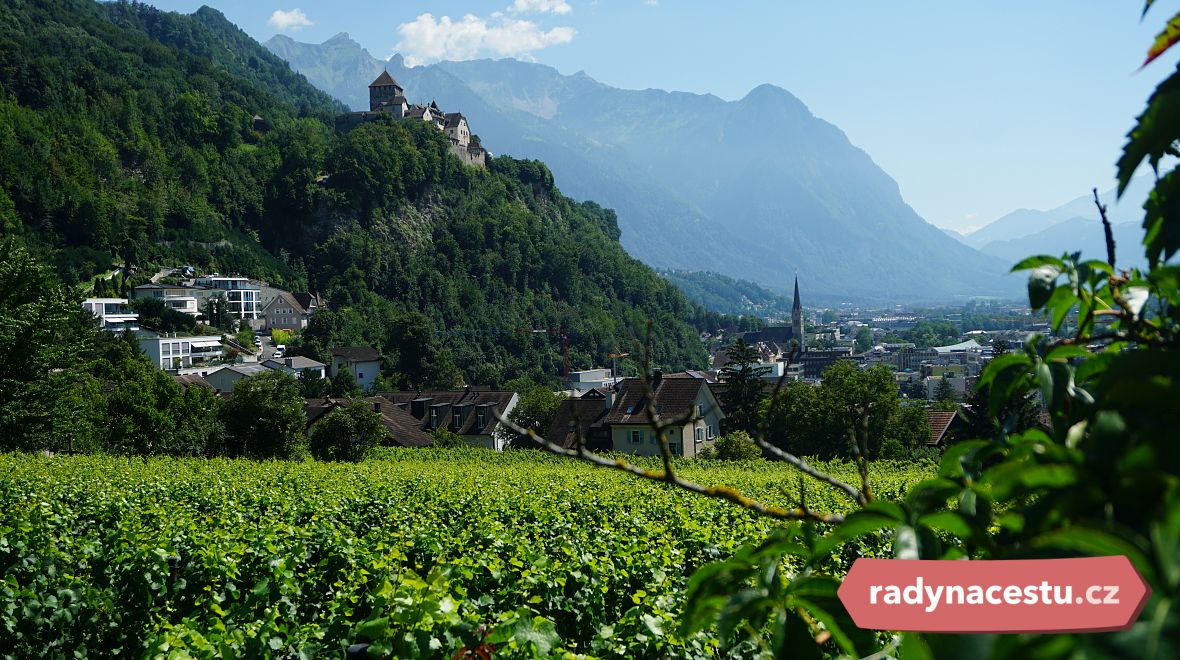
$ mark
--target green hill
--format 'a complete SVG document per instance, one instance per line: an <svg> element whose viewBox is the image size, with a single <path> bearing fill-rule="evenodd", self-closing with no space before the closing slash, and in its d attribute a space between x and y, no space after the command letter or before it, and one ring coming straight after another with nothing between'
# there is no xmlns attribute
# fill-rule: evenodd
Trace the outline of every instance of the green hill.
<svg viewBox="0 0 1180 660"><path fill-rule="evenodd" d="M542 163L499 157L485 170L468 168L449 155L444 134L422 124L373 122L346 133L332 128L340 106L210 8L187 17L138 4L54 0L0 6L0 233L17 237L42 258L54 262L65 283L82 282L123 262L146 269L183 263L267 279L282 287L319 290L334 310L315 329L313 346L361 342L375 345L397 366L411 354L437 384L501 382L520 375L549 378L560 371L560 341L535 329L566 328L574 368L603 363L608 352L631 349L649 320L654 321L653 359L666 368L701 367L706 359L691 323L706 314L661 277L622 251L615 214L591 202L573 202L557 192L550 172Z"/></svg>

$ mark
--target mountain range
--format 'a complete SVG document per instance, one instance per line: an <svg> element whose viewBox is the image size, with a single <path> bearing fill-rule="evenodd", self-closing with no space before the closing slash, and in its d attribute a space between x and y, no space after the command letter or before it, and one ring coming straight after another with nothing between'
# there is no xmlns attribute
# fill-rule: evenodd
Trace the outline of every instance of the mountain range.
<svg viewBox="0 0 1180 660"><path fill-rule="evenodd" d="M897 184L835 126L814 116L800 100L781 88L763 84L735 102L714 96L657 90L622 90L599 82L582 72L567 76L550 67L508 59L449 62L408 68L400 54L383 63L342 33L321 44L305 44L280 35L263 44L320 88L356 109L367 109L367 84L386 68L405 89L411 103L437 102L446 111L462 111L485 146L494 152L545 161L563 193L579 199L593 199L617 210L623 245L632 255L656 267L693 271L712 271L786 292L797 271L810 296L858 300L931 301L978 295L1019 295L1021 281L1004 275L1008 264L964 245L922 219L903 199Z"/></svg>
<svg viewBox="0 0 1180 660"><path fill-rule="evenodd" d="M1051 210L1018 209L970 233L957 236L961 241L987 254L1012 262L1032 254L1058 254L1081 250L1085 257L1105 259L1105 239L1094 197L1090 194L1081 196ZM1121 201L1113 188L1099 194L1100 201L1106 207L1116 243L1119 266L1145 266L1141 245L1143 238L1142 205L1153 185L1151 176L1139 176L1132 180Z"/></svg>

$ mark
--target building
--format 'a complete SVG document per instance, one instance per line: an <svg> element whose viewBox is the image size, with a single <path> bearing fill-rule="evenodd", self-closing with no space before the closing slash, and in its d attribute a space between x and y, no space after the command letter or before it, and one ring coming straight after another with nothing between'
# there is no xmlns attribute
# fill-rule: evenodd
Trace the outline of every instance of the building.
<svg viewBox="0 0 1180 660"><path fill-rule="evenodd" d="M140 348L159 369L173 371L185 368L194 367L222 360L226 354L220 336L166 336L141 330L137 335Z"/></svg>
<svg viewBox="0 0 1180 660"><path fill-rule="evenodd" d="M418 422L407 413L380 396L354 400L326 397L322 399L306 399L305 404L305 413L306 417L305 428L309 431L326 415L336 408L347 408L353 405L369 405L380 418L381 423L386 432L385 444L404 447L422 447L431 446L434 440L432 436L418 428Z"/></svg>
<svg viewBox="0 0 1180 660"><path fill-rule="evenodd" d="M369 391L380 373L381 359L379 352L370 347L337 347L331 349L332 358L329 374L334 379L342 369L347 369L352 375L355 381L363 391Z"/></svg>
<svg viewBox="0 0 1180 660"><path fill-rule="evenodd" d="M742 335L746 342L752 345L757 345L758 343L777 344L779 348L789 354L793 342L798 343L798 352L803 353L807 351L804 329L804 315L802 307L798 279L796 275L794 286L794 300L793 300L790 326L777 326L767 327L759 331L747 332Z"/></svg>
<svg viewBox="0 0 1180 660"><path fill-rule="evenodd" d="M132 291L132 298L154 298L163 301L166 307L195 317L202 313L201 305L211 292L203 287L158 284L158 282L136 286Z"/></svg>
<svg viewBox="0 0 1180 660"><path fill-rule="evenodd" d="M231 393L239 380L271 371L272 370L263 365L255 363L244 363L224 366L202 376L207 383L222 393Z"/></svg>
<svg viewBox="0 0 1180 660"><path fill-rule="evenodd" d="M405 96L405 89L385 70L369 86L370 107L368 111L349 112L340 117L337 123L340 128L350 128L365 122L390 117L400 120L414 120L427 122L446 134L450 142L450 152L466 164L477 167L485 167L491 155L481 144L477 137L472 134L467 118L461 112L444 112L434 100L429 105L410 104Z"/></svg>
<svg viewBox="0 0 1180 660"><path fill-rule="evenodd" d="M715 440L725 416L707 380L700 373L686 372L666 375L656 372L650 382L652 400L648 401L647 390L640 379L628 378L621 381L614 392L591 390L578 399L563 401L546 436L550 441L565 447L572 447L580 435L588 448L594 450L610 450L646 456L659 456L661 451L648 411L649 403L655 406L657 416L662 420L676 422L668 432L668 446L674 456L693 457Z"/></svg>
<svg viewBox="0 0 1180 660"><path fill-rule="evenodd" d="M261 315L264 321L264 329L276 329L292 331L301 330L307 327L311 316L321 304L318 296L308 293L291 293L280 291L261 307Z"/></svg>
<svg viewBox="0 0 1180 660"><path fill-rule="evenodd" d="M853 353L853 347L830 349L818 349L805 352L799 355L798 359L803 368L803 378L812 380L821 378L823 371L841 359L852 359Z"/></svg>
<svg viewBox="0 0 1180 660"><path fill-rule="evenodd" d="M259 318L260 309L261 287L251 282L248 278L240 276L220 276L216 274L195 280L195 284L211 291L211 296L219 292L224 295L228 306L228 312L234 317L242 320Z"/></svg>
<svg viewBox="0 0 1180 660"><path fill-rule="evenodd" d="M515 407L519 399L517 393L509 391L479 390L468 388L463 390L412 392L383 392L379 395L414 418L417 429L425 433L442 429L461 436L469 444L499 451L503 450L512 435L501 423L498 417L506 417Z"/></svg>
<svg viewBox="0 0 1180 660"><path fill-rule="evenodd" d="M326 377L327 365L303 356L292 356L276 359L269 359L260 363L266 368L285 372L298 378L309 371L316 379L322 379Z"/></svg>
<svg viewBox="0 0 1180 660"><path fill-rule="evenodd" d="M102 329L112 332L134 331L139 330L139 318L137 313L130 309L128 299L122 298L88 298L82 302L82 307L98 318Z"/></svg>
<svg viewBox="0 0 1180 660"><path fill-rule="evenodd" d="M613 386L619 379L613 376L610 369L602 368L598 368L580 371L571 371L568 376L567 384L569 389L575 397L579 397L593 389L604 390Z"/></svg>

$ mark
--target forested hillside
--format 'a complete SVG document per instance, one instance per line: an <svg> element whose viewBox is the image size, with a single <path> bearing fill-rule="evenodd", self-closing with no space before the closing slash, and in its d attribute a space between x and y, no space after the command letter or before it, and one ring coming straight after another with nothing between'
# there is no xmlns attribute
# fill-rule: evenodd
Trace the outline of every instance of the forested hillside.
<svg viewBox="0 0 1180 660"><path fill-rule="evenodd" d="M53 263L65 284L77 284L123 264L146 270L181 263L258 277L287 288L320 291L331 307L308 334L313 350L337 343L369 343L381 349L391 365L415 364L422 374L396 374L402 382L495 384L523 374L544 380L560 372L560 340L532 329L566 329L575 368L603 362L608 352L630 349L649 319L654 322L653 358L667 368L701 367L706 359L691 323L706 316L671 285L621 250L614 213L591 202L575 203L558 193L549 170L541 163L498 157L486 171L465 167L448 155L445 135L423 124L376 122L342 133L333 126L342 108L210 8L190 16L166 13L141 4L56 0L0 5L0 231L21 241L41 260Z"/></svg>

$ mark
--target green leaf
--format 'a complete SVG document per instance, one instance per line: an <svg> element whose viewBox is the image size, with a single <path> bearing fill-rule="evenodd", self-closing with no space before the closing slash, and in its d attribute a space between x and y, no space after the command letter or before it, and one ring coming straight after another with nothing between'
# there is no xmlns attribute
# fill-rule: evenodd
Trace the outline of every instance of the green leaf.
<svg viewBox="0 0 1180 660"><path fill-rule="evenodd" d="M1049 532L1036 537L1032 542L1035 547L1069 550L1092 556L1115 556L1122 555L1127 557L1148 583L1154 584L1156 579L1155 571L1151 562L1138 546L1127 539L1110 532L1078 525L1066 529Z"/></svg>
<svg viewBox="0 0 1180 660"><path fill-rule="evenodd" d="M1128 136L1128 141L1117 164L1118 193L1121 197L1139 165L1147 158L1154 168L1170 148L1180 133L1180 72L1175 72L1160 84L1149 99L1147 106Z"/></svg>
<svg viewBox="0 0 1180 660"><path fill-rule="evenodd" d="M1016 272L1036 268L1045 265L1052 265L1064 270L1065 265L1063 261L1059 258L1046 255L1038 255L1025 258L1011 268L1010 272Z"/></svg>
<svg viewBox="0 0 1180 660"><path fill-rule="evenodd" d="M900 519L884 511L865 508L854 512L848 515L842 523L816 543L812 561L827 556L838 547L851 540L884 529L892 529L899 524Z"/></svg>
<svg viewBox="0 0 1180 660"><path fill-rule="evenodd" d="M1028 292L1031 309L1035 311L1042 308L1051 297L1056 286L1056 281L1062 271L1058 266L1046 264L1034 268L1030 274L1028 282Z"/></svg>
<svg viewBox="0 0 1180 660"><path fill-rule="evenodd" d="M974 536L974 531L970 523L959 512L941 511L924 515L919 518L918 523L927 527L949 533L960 538L966 539Z"/></svg>

